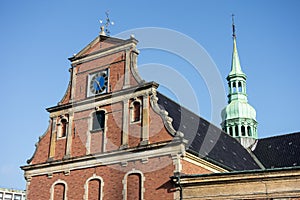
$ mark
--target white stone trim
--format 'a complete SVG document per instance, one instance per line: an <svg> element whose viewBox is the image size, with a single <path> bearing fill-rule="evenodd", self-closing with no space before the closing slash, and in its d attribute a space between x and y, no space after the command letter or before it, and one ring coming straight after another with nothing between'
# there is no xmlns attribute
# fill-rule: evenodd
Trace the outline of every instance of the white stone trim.
<svg viewBox="0 0 300 200"><path fill-rule="evenodd" d="M185 137L184 136L184 134L182 132L178 131L175 130L172 124L173 119L169 116L167 111L160 108L157 102L158 101L158 97L156 95L156 91L153 91L150 100L151 106L156 113L159 114L163 121L165 127L169 133L173 136L177 136L181 138Z"/></svg>
<svg viewBox="0 0 300 200"><path fill-rule="evenodd" d="M123 102L122 108L123 106L122 113L122 120L123 118L122 125L122 136L121 147L120 147L121 149L129 147L128 146L128 141L129 129L128 124L129 126L128 117L128 112L129 108L128 107L129 101L128 99L124 99Z"/></svg>
<svg viewBox="0 0 300 200"><path fill-rule="evenodd" d="M141 191L140 192L141 200L144 200L144 195L145 189L144 185L145 177L141 171L139 170L137 170L133 168L132 170L126 173L122 182L123 184L123 193L122 191L123 196L123 200L127 200L127 181L128 175L133 174L140 174L141 180L141 189L140 187Z"/></svg>
<svg viewBox="0 0 300 200"><path fill-rule="evenodd" d="M106 105L110 105L116 103L118 103L124 100L129 99L136 97L142 96L144 95L152 92L152 88L150 86L150 88L132 93L128 93L123 95L112 94L114 95L110 98L104 99L103 100L92 103L85 103L86 101L89 102L90 100L91 99L84 100L79 102L83 104L81 105L75 105L75 106L61 111L51 112L50 115L51 118L56 117L62 114L62 112L71 112L73 111L74 113L83 111Z"/></svg>
<svg viewBox="0 0 300 200"><path fill-rule="evenodd" d="M69 118L68 127L67 127L68 129L66 135L67 138L66 145L65 158L69 158L71 156L71 152L72 138L72 130L73 116L74 118L73 113L69 113Z"/></svg>
<svg viewBox="0 0 300 200"><path fill-rule="evenodd" d="M141 84L145 82L146 81L142 79L138 72L137 65L137 57L139 53L139 51L135 49L132 52L131 50L130 59L130 69L133 76L138 83Z"/></svg>
<svg viewBox="0 0 300 200"><path fill-rule="evenodd" d="M149 159L157 157L176 154L184 151L181 144L177 144L175 145L168 145L163 148L156 148L151 150L135 152L136 153L131 153L129 149L120 150L112 152L105 152L101 154L93 156L95 157L88 156L77 158L70 160L71 161L66 160L62 162L65 164L49 165L49 163L34 165L33 170L31 165L22 167L25 172L25 177L31 177L41 175L46 175L50 172L54 174L55 173L63 172L66 170L70 170L70 171L94 167L98 166L107 165L119 164L123 162L129 162L134 160L147 158ZM163 147L166 144L162 144Z"/></svg>
<svg viewBox="0 0 300 200"><path fill-rule="evenodd" d="M135 44L131 43L126 44L121 46L118 46L114 48L101 52L98 53L94 55L90 55L86 57L80 59L76 59L76 60L72 62L72 66L76 66L75 65L91 61L95 59L101 58L102 57L113 54L130 49L135 49Z"/></svg>
<svg viewBox="0 0 300 200"><path fill-rule="evenodd" d="M100 182L100 195L99 200L102 200L104 195L103 190L104 185L104 181L102 177L98 176L95 174L93 174L93 176L86 180L86 182L84 186L84 189L85 191L83 199L86 200L88 200L88 191L89 181L94 180L99 180Z"/></svg>
<svg viewBox="0 0 300 200"><path fill-rule="evenodd" d="M64 200L67 200L67 196L68 186L66 182L63 180L59 179L53 183L50 190L50 200L54 200L54 191L55 185L59 184L63 184L65 188L64 195Z"/></svg>
<svg viewBox="0 0 300 200"><path fill-rule="evenodd" d="M102 152L105 152L106 150L106 142L107 124L107 118L109 118L105 115L107 115L107 110L99 107L95 107L95 110L91 111L91 112L88 119L88 129L86 135L86 155L89 155L91 150L90 148L91 140L91 136L93 129L93 114L99 111L104 111L105 113L104 130L102 136Z"/></svg>

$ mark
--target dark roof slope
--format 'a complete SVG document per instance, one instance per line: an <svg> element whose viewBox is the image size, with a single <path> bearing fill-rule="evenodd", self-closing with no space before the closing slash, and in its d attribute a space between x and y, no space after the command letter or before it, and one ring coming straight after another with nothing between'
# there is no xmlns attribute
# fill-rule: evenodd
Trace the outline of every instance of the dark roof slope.
<svg viewBox="0 0 300 200"><path fill-rule="evenodd" d="M169 114L169 115L173 120L172 124L175 130L180 131L184 134L184 138L188 140L188 151L200 157L216 164L227 169L236 171L239 170L246 170L259 169L259 167L247 150L242 147L238 141L207 121L173 101L161 94L157 92L158 103L162 109L166 110Z"/></svg>
<svg viewBox="0 0 300 200"><path fill-rule="evenodd" d="M266 168L280 168L289 167L300 166L300 132L296 133L277 136L267 138L259 139L255 149L253 152L256 156Z"/></svg>

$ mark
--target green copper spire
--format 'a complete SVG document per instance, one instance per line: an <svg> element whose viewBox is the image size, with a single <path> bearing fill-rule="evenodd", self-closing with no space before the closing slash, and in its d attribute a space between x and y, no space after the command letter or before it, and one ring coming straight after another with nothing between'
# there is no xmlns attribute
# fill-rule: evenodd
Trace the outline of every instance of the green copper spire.
<svg viewBox="0 0 300 200"><path fill-rule="evenodd" d="M222 126L223 130L236 139L246 148L250 147L256 141L257 137L257 132L256 111L248 102L246 90L246 76L243 72L241 66L238 53L236 41L236 37L234 20L232 25L233 31L233 49L231 66L231 70L227 78L229 88L228 101L228 105L223 109L222 114Z"/></svg>
<svg viewBox="0 0 300 200"><path fill-rule="evenodd" d="M230 77L234 75L235 75L239 74L237 75L245 76L245 75L242 71L239 58L238 51L237 52L236 37L234 33L233 40L233 50L232 57L231 70L228 76Z"/></svg>

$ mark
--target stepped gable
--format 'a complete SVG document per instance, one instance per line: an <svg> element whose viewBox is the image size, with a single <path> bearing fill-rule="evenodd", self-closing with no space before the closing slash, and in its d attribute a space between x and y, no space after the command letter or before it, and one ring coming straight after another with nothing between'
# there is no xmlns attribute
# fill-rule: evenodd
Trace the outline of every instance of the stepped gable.
<svg viewBox="0 0 300 200"><path fill-rule="evenodd" d="M258 169L260 168L254 160L250 154L238 141L227 134L212 124L185 108L176 103L160 93L157 93L158 103L162 109L166 110L169 114L169 115L173 120L172 124L175 130L180 131L184 134L184 138L188 140L187 150L191 153L216 164L229 170L235 171L246 170Z"/></svg>
<svg viewBox="0 0 300 200"><path fill-rule="evenodd" d="M258 141L255 149L253 152L266 168L280 168L300 166L300 132L288 134L260 139Z"/></svg>

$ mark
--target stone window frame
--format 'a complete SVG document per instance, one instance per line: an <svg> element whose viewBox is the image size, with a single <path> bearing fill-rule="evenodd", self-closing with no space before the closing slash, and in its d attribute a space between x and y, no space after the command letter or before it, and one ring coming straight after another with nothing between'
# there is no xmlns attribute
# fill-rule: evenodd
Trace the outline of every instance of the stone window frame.
<svg viewBox="0 0 300 200"><path fill-rule="evenodd" d="M130 123L132 124L141 122L142 118L142 101L140 99L134 98L132 102L130 104L130 108L129 106L130 112ZM134 119L135 114L135 110L134 103L139 103L140 107L138 108L140 108L139 113L139 118L138 120Z"/></svg>
<svg viewBox="0 0 300 200"><path fill-rule="evenodd" d="M93 174L93 176L87 179L85 183L84 188L85 193L84 194L84 198L82 199L87 200L88 200L88 193L89 195L88 189L89 185L89 181L94 180L99 180L100 182L100 195L99 200L102 200L104 195L103 191L104 185L104 181L102 177L98 176L95 174Z"/></svg>
<svg viewBox="0 0 300 200"><path fill-rule="evenodd" d="M96 109L95 111L91 113L91 123L90 130L91 132L102 131L104 134L106 127L106 117L107 119L106 115L107 113L105 109ZM95 113L99 112L97 113L103 112L104 114L104 121L103 119L104 123L103 121L104 124L103 129L99 128L101 129L94 129L94 117L95 117L98 115ZM101 125L99 126L101 127Z"/></svg>
<svg viewBox="0 0 300 200"><path fill-rule="evenodd" d="M101 130L93 130L93 117L95 112L104 111L105 114L103 115L105 116L104 123L104 130L102 132L103 137L102 144L102 152L105 152L106 150L106 145L107 141L106 137L107 129L107 123L108 117L106 116L108 113L106 109L98 107L95 107L95 110L90 113L88 121L88 129L86 134L87 138L86 143L86 153L87 155L90 154L91 135L92 134Z"/></svg>
<svg viewBox="0 0 300 200"><path fill-rule="evenodd" d="M65 188L64 195L64 200L68 200L67 199L68 186L66 181L59 179L53 183L50 190L50 200L54 200L54 189L57 184L63 184Z"/></svg>
<svg viewBox="0 0 300 200"><path fill-rule="evenodd" d="M140 174L141 178L141 190L140 192L141 200L144 200L144 195L145 189L144 187L145 177L142 171L134 169L131 169L133 170L127 172L124 176L122 183L123 183L123 193L122 191L123 196L123 200L127 200L127 180L129 175L132 174Z"/></svg>

